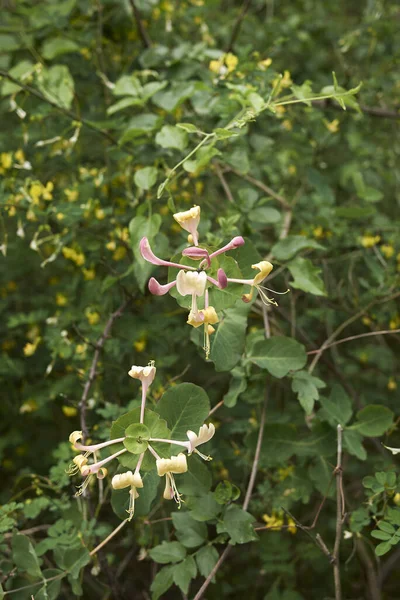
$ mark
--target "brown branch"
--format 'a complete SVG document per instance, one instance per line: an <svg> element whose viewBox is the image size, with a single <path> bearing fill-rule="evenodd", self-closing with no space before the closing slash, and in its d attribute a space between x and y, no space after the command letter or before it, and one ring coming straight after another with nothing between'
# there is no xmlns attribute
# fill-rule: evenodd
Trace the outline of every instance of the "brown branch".
<svg viewBox="0 0 400 600"><path fill-rule="evenodd" d="M323 347L323 350L327 349L334 346L350 341L366 337L379 335L392 334L400 333L400 329L396 329L392 330L384 330L372 332L369 332L341 339L337 341ZM322 347L321 348L307 352L308 355L315 354L321 351Z"/></svg>
<svg viewBox="0 0 400 600"><path fill-rule="evenodd" d="M225 179L221 170L218 164L219 163L215 163L215 170L218 177L220 181L226 195L229 201L229 202L234 203L234 199L228 184Z"/></svg>
<svg viewBox="0 0 400 600"><path fill-rule="evenodd" d="M200 600L203 596L204 593L208 587L211 581L227 557L231 550L233 546L227 546L222 553L219 559L199 590L195 596L193 600Z"/></svg>
<svg viewBox="0 0 400 600"><path fill-rule="evenodd" d="M236 169L228 165L224 165L224 170L233 173L251 183L256 187L257 187L269 196L273 198L279 202L286 210L291 210L291 207L287 200L284 197L277 193L271 188L262 182L250 175L242 173Z"/></svg>
<svg viewBox="0 0 400 600"><path fill-rule="evenodd" d="M400 562L400 546L397 550L393 551L389 557L383 564L378 578L380 587L382 587L387 578L388 578L395 567L398 571L398 566Z"/></svg>
<svg viewBox="0 0 400 600"><path fill-rule="evenodd" d="M381 595L377 573L372 559L369 554L365 544L361 538L356 539L356 548L358 556L364 568L367 582L366 590L366 596L370 598L370 600L381 600Z"/></svg>
<svg viewBox="0 0 400 600"><path fill-rule="evenodd" d="M101 351L109 335L115 319L121 316L129 301L125 301L109 318L103 331L96 344L95 351L90 369L88 378L85 384L79 405L80 413L80 426L83 433L83 441L88 437L88 431L86 421L87 398L91 387L96 377L96 370Z"/></svg>
<svg viewBox="0 0 400 600"><path fill-rule="evenodd" d="M359 109L365 114L375 117L398 120L400 117L400 110L390 110L385 108L377 107L369 107L369 106L360 104ZM317 108L326 109L332 109L340 111L343 111L342 107L328 99L322 100L316 100L312 101L312 105ZM359 112L353 108L347 107L347 110L351 112Z"/></svg>
<svg viewBox="0 0 400 600"><path fill-rule="evenodd" d="M252 0L245 0L242 6L241 10L235 23L233 29L229 42L226 49L226 52L230 52L233 48L235 42L239 34L241 27L243 21L250 6Z"/></svg>
<svg viewBox="0 0 400 600"><path fill-rule="evenodd" d="M115 145L118 146L118 140L115 138L105 130L97 127L89 121L81 117L69 110L60 106L55 102L42 94L34 87L23 83L11 75L4 69L0 69L0 77L4 77L13 83L17 85L24 91L36 97L42 101L45 102L66 116L80 124L85 126L106 138ZM125 153L131 154L130 150L124 149Z"/></svg>
<svg viewBox="0 0 400 600"><path fill-rule="evenodd" d="M135 3L134 0L129 0L132 10L138 29L139 34L144 46L148 48L152 47L152 41L146 29L143 24L140 12Z"/></svg>
<svg viewBox="0 0 400 600"><path fill-rule="evenodd" d="M208 415L208 417L209 417L224 404L224 400L222 400L216 404L210 411Z"/></svg>
<svg viewBox="0 0 400 600"><path fill-rule="evenodd" d="M336 505L337 509L336 514L336 533L333 554L334 563L333 564L334 577L335 593L335 600L342 600L341 582L340 575L340 546L344 514L343 480L342 459L342 438L343 430L340 424L337 427L337 462L335 470L336 480Z"/></svg>

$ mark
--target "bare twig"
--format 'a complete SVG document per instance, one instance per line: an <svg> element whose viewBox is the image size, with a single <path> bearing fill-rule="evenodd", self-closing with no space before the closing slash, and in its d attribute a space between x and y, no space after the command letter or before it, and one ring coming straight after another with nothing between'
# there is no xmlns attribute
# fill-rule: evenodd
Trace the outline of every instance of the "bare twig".
<svg viewBox="0 0 400 600"><path fill-rule="evenodd" d="M210 411L208 415L208 417L209 417L224 404L224 400L222 400L216 404Z"/></svg>
<svg viewBox="0 0 400 600"><path fill-rule="evenodd" d="M400 329L396 329L392 330L385 330L370 332L365 333L357 335L347 337L334 342L328 345L326 345L318 349L307 352L307 355L316 354L322 350L325 350L331 347L347 342L366 337L380 335L393 334L400 333Z"/></svg>
<svg viewBox="0 0 400 600"><path fill-rule="evenodd" d="M266 413L267 406L268 400L268 395L266 390L260 421L260 425L257 442L253 463L249 480L243 504L243 510L247 510L248 506L250 502L255 482L261 450L264 432Z"/></svg>
<svg viewBox="0 0 400 600"><path fill-rule="evenodd" d="M51 525L45 524L41 525L38 525L28 529L18 531L19 534L28 535L33 535L33 534L41 531L45 531L49 529ZM5 533L3 538L11 538L14 534L12 533Z"/></svg>
<svg viewBox="0 0 400 600"><path fill-rule="evenodd" d="M129 0L132 10L133 14L135 18L138 29L139 34L144 46L149 49L152 45L152 41L145 27L144 27L140 12L135 3L134 0Z"/></svg>
<svg viewBox="0 0 400 600"><path fill-rule="evenodd" d="M229 201L229 202L234 203L234 199L228 184L218 164L219 163L215 163L215 171L220 181L226 195Z"/></svg>
<svg viewBox="0 0 400 600"><path fill-rule="evenodd" d="M340 546L342 531L344 512L343 482L342 459L342 438L343 430L340 424L337 427L337 462L335 470L336 480L336 504L337 508L336 515L336 534L333 553L334 562L333 563L334 579L335 591L335 600L342 600L340 572Z"/></svg>
<svg viewBox="0 0 400 600"><path fill-rule="evenodd" d="M318 534L314 537L310 532L310 527L303 526L298 520L295 516L282 506L281 509L295 522L296 526L306 534L313 542L328 558L331 563L332 563L334 559L332 554L328 549L320 534Z"/></svg>
<svg viewBox="0 0 400 600"><path fill-rule="evenodd" d="M228 165L224 165L224 170L230 172L231 172L247 181L260 189L269 196L273 198L279 202L283 207L290 210L291 208L289 203L284 197L277 193L271 188L262 182L250 175L242 173L236 169Z"/></svg>
<svg viewBox="0 0 400 600"><path fill-rule="evenodd" d="M85 440L88 436L88 431L86 421L86 414L88 394L96 376L96 370L101 351L109 335L115 319L121 316L129 301L124 301L122 305L110 316L102 333L95 346L95 351L90 369L88 378L85 384L79 405L80 415L80 426L83 433L83 439Z"/></svg>
<svg viewBox="0 0 400 600"><path fill-rule="evenodd" d="M23 83L11 75L4 69L0 69L0 77L4 77L18 86L23 90L52 106L57 110L79 124L87 127L106 138L115 145L119 146L118 140L105 130L97 127L92 122L80 117L72 111L69 110L60 106L49 98L40 93L37 89L32 86ZM123 150L129 154L132 153L127 149Z"/></svg>
<svg viewBox="0 0 400 600"><path fill-rule="evenodd" d="M316 365L320 359L322 354L325 350L346 327L358 319L364 314L373 306L379 302L380 303L391 301L400 296L400 292L397 292L383 299L377 298L371 302L362 309L342 323L335 330L327 339L324 343L319 349L309 367L308 371L311 375Z"/></svg>
<svg viewBox="0 0 400 600"><path fill-rule="evenodd" d="M193 600L200 600L203 596L204 592L205 592L216 573L227 557L231 550L233 546L226 546L219 559L199 590L195 596Z"/></svg>
<svg viewBox="0 0 400 600"><path fill-rule="evenodd" d="M367 582L366 589L366 597L370 600L381 600L381 595L378 578L376 570L374 563L369 554L365 544L361 538L357 538L356 543L356 549L358 556L360 560L363 565Z"/></svg>
<svg viewBox="0 0 400 600"><path fill-rule="evenodd" d="M252 0L245 0L243 4L239 15L234 25L230 39L225 52L230 52L233 48L235 42L239 34L242 23L250 6Z"/></svg>
<svg viewBox="0 0 400 600"><path fill-rule="evenodd" d="M92 556L99 552L120 530L125 526L129 519L126 519L120 523L103 541L90 552L90 556Z"/></svg>

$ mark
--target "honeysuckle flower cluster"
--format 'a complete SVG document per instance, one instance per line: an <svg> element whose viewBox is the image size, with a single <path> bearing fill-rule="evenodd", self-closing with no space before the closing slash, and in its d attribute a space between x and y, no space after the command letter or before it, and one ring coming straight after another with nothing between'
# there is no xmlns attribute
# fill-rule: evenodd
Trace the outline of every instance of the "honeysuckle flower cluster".
<svg viewBox="0 0 400 600"><path fill-rule="evenodd" d="M137 463L134 473L130 470L114 475L111 482L113 489L118 490L129 488L129 506L127 510L129 521L134 517L135 501L139 496L139 490L144 486L140 471L147 449L155 459L157 472L160 477L165 477L165 486L163 497L168 500L174 499L180 508L182 500L173 475L187 472L188 468L186 455L183 451L168 458L162 458L153 447L151 443L162 443L181 447L189 456L194 453L198 454L201 458L207 461L212 460L210 456L205 455L198 451L197 447L207 442L214 436L215 426L211 423L202 425L197 434L191 430L187 430L187 440L179 440L138 436L136 442L141 443L145 442L147 446L145 451L139 454ZM98 454L103 449L118 444L124 443L128 436L111 439L104 442L93 444L83 444L83 431L73 431L68 438L74 449L81 452L73 460L67 472L71 476L80 473L84 480L77 490L76 496L82 495L94 476L101 480L107 476L108 472L105 466L129 450L125 447L100 460ZM147 367L133 365L128 373L132 378L140 380L142 385L142 397L140 409L140 420L138 425L142 425L145 431L146 400L149 388L154 380L156 373L155 361L151 361Z"/></svg>
<svg viewBox="0 0 400 600"><path fill-rule="evenodd" d="M200 206L194 206L190 210L173 214L174 218L184 230L189 232L188 241L191 245L182 251L183 256L200 262L198 268L160 259L153 253L148 238L143 237L140 243L140 251L143 258L148 262L155 265L175 268L179 270L176 279L166 284L161 284L152 276L148 283L149 291L155 295L166 295L174 286L180 296L191 296L191 304L187 323L194 327L204 326L204 349L208 358L210 351L210 336L215 330L213 325L219 322L219 318L214 307L209 305L208 288L213 286L222 290L230 284L250 285L250 291L242 296L243 301L250 302L252 298L254 289L258 291L262 301L266 304L276 304L275 300L268 297L265 291L273 291L261 285L274 267L269 261L262 261L253 265L252 268L259 272L251 279L228 278L223 268L219 268L217 272L217 278L211 277L207 272L212 266L213 259L243 245L246 241L240 236L236 236L226 245L211 253L205 248L199 246L198 226L200 221ZM203 298L203 308L198 307L198 298Z"/></svg>

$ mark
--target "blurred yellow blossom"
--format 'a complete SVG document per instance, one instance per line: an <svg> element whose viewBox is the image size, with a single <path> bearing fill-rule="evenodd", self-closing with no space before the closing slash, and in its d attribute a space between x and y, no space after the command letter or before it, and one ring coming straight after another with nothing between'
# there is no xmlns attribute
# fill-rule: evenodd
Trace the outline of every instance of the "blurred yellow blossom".
<svg viewBox="0 0 400 600"><path fill-rule="evenodd" d="M278 475L279 481L283 481L284 480L293 473L294 468L293 466L289 466L287 467L278 469Z"/></svg>
<svg viewBox="0 0 400 600"><path fill-rule="evenodd" d="M57 293L56 296L56 304L59 306L65 306L68 302L68 300L66 296L60 293Z"/></svg>
<svg viewBox="0 0 400 600"><path fill-rule="evenodd" d="M397 315L391 319L389 323L389 327L391 330L398 329L400 326L400 319L399 315Z"/></svg>
<svg viewBox="0 0 400 600"><path fill-rule="evenodd" d="M85 353L87 348L87 344L85 343L81 343L83 344L78 344L76 347L76 353L79 354L83 354Z"/></svg>
<svg viewBox="0 0 400 600"><path fill-rule="evenodd" d="M133 343L134 347L137 352L142 352L145 350L146 346L147 343L145 338L143 338Z"/></svg>
<svg viewBox="0 0 400 600"><path fill-rule="evenodd" d="M227 53L225 56L225 63L228 69L228 72L232 72L236 67L238 63L238 59L237 56L232 53Z"/></svg>
<svg viewBox="0 0 400 600"><path fill-rule="evenodd" d="M78 413L77 408L64 405L62 407L62 411L65 416L68 417L75 417L77 414Z"/></svg>
<svg viewBox="0 0 400 600"><path fill-rule="evenodd" d="M24 356L28 357L32 356L36 351L37 347L41 340L40 336L33 342L29 342L24 346L23 350Z"/></svg>
<svg viewBox="0 0 400 600"><path fill-rule="evenodd" d="M85 261L85 257L83 253L72 248L66 246L62 248L62 253L65 258L72 261L73 262L78 266L82 266L83 265Z"/></svg>
<svg viewBox="0 0 400 600"><path fill-rule="evenodd" d="M389 244L385 244L380 247L380 249L383 255L388 259L389 259L394 255L395 251L393 246Z"/></svg>
<svg viewBox="0 0 400 600"><path fill-rule="evenodd" d="M218 74L223 63L222 60L211 60L209 64L209 70L213 72Z"/></svg>
<svg viewBox="0 0 400 600"><path fill-rule="evenodd" d="M397 388L397 384L394 378L392 377L391 376L387 384L387 389L390 391L395 391Z"/></svg>
<svg viewBox="0 0 400 600"><path fill-rule="evenodd" d="M287 520L288 525L287 529L290 533L294 535L297 532L297 528L295 522L292 518L288 517Z"/></svg>
<svg viewBox="0 0 400 600"><path fill-rule="evenodd" d="M267 58L259 62L258 63L258 68L262 70L266 70L272 63L272 59L271 58Z"/></svg>
<svg viewBox="0 0 400 600"><path fill-rule="evenodd" d="M331 133L335 133L338 132L340 124L339 120L337 119L332 120L334 121L328 122L329 121L324 121L326 127Z"/></svg>
<svg viewBox="0 0 400 600"><path fill-rule="evenodd" d="M95 216L98 220L102 220L104 219L106 215L104 210L100 208L97 208L95 211Z"/></svg>
<svg viewBox="0 0 400 600"><path fill-rule="evenodd" d="M84 279L90 281L90 280L94 280L96 275L95 271L92 267L92 269L82 269L83 275L84 275Z"/></svg>
<svg viewBox="0 0 400 600"><path fill-rule="evenodd" d="M319 239L324 237L324 232L322 226L317 226L317 227L313 229L313 234L315 238Z"/></svg>
<svg viewBox="0 0 400 600"><path fill-rule="evenodd" d="M58 221L62 221L65 217L65 215L63 213L59 212L56 215L56 217Z"/></svg>
<svg viewBox="0 0 400 600"><path fill-rule="evenodd" d="M282 127L288 131L291 131L293 128L293 126L292 122L288 119L284 119L282 122Z"/></svg>
<svg viewBox="0 0 400 600"><path fill-rule="evenodd" d="M371 325L372 321L370 317L366 316L362 318L362 323L367 326Z"/></svg>
<svg viewBox="0 0 400 600"><path fill-rule="evenodd" d="M398 506L400 506L400 493L396 493L393 498L394 503Z"/></svg>
<svg viewBox="0 0 400 600"><path fill-rule="evenodd" d="M75 202L78 198L78 196L79 194L77 190L73 190L66 188L68 189L64 189L64 192L67 197L68 201L73 202Z"/></svg>
<svg viewBox="0 0 400 600"><path fill-rule="evenodd" d="M28 400L22 404L19 410L20 414L28 413L36 411L38 408L37 402L33 399Z"/></svg>
<svg viewBox="0 0 400 600"><path fill-rule="evenodd" d="M100 317L99 313L95 311L91 311L90 309L86 309L85 314L88 321L90 325L95 325L100 321Z"/></svg>
<svg viewBox="0 0 400 600"><path fill-rule="evenodd" d="M270 516L267 514L262 515L262 518L267 525L267 527L273 529L277 531L281 530L283 525L284 525L284 520L282 514L283 513L278 513L274 511L272 511L272 515Z"/></svg>
<svg viewBox="0 0 400 600"><path fill-rule="evenodd" d="M375 246L380 241L381 237L378 235L374 236L370 235L364 235L361 239L361 245L365 248L370 248Z"/></svg>
<svg viewBox="0 0 400 600"><path fill-rule="evenodd" d="M18 163L23 164L25 161L25 155L22 149L18 149L15 153L14 156Z"/></svg>
<svg viewBox="0 0 400 600"><path fill-rule="evenodd" d="M112 258L114 259L112 260L118 261L124 259L127 253L127 249L123 246L119 246L115 251Z"/></svg>
<svg viewBox="0 0 400 600"><path fill-rule="evenodd" d="M29 191L29 195L30 195L34 204L38 204L42 193L42 187L43 187L41 183L33 183L30 187Z"/></svg>
<svg viewBox="0 0 400 600"><path fill-rule="evenodd" d="M4 152L0 154L0 160L1 166L5 169L9 169L12 165L12 155L13 154Z"/></svg>

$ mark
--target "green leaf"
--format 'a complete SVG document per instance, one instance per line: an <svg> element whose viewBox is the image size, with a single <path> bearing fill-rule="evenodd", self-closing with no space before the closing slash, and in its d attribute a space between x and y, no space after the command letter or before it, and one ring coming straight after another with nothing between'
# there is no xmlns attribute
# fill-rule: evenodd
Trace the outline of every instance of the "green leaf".
<svg viewBox="0 0 400 600"><path fill-rule="evenodd" d="M379 522L378 523L378 527L383 531L391 535L393 535L396 531L396 530L391 523L389 523L386 521L381 521Z"/></svg>
<svg viewBox="0 0 400 600"><path fill-rule="evenodd" d="M323 398L320 400L322 408L318 413L319 418L328 422L333 426L340 424L343 426L347 424L351 418L353 412L351 400L340 384L334 384L329 399Z"/></svg>
<svg viewBox="0 0 400 600"><path fill-rule="evenodd" d="M381 542L375 549L375 553L377 556L381 556L385 554L391 550L392 549L392 545L390 543L386 542Z"/></svg>
<svg viewBox="0 0 400 600"><path fill-rule="evenodd" d="M286 261L294 257L299 251L306 249L314 249L325 250L324 246L315 241L304 236L294 236L289 236L285 239L278 242L273 246L271 251L278 260Z"/></svg>
<svg viewBox="0 0 400 600"><path fill-rule="evenodd" d="M63 65L55 65L47 69L43 69L41 77L38 81L38 86L40 90L46 97L59 106L67 109L71 108L74 95L74 81L67 66Z"/></svg>
<svg viewBox="0 0 400 600"><path fill-rule="evenodd" d="M365 436L372 437L383 435L391 426L393 422L393 413L389 408L379 405L369 405L358 412L356 416L357 420L349 429L357 431Z"/></svg>
<svg viewBox="0 0 400 600"><path fill-rule="evenodd" d="M188 593L191 580L196 577L197 569L195 561L192 556L187 556L182 562L174 566L173 571L173 579L175 584L181 589L184 594Z"/></svg>
<svg viewBox="0 0 400 600"><path fill-rule="evenodd" d="M130 452L134 454L140 454L147 450L148 445L148 441L151 437L148 428L144 424L137 423L129 425L125 431L126 438L123 443L126 449Z"/></svg>
<svg viewBox="0 0 400 600"><path fill-rule="evenodd" d="M173 577L174 566L166 566L161 569L156 575L152 582L150 589L152 593L152 600L157 600L174 584Z"/></svg>
<svg viewBox="0 0 400 600"><path fill-rule="evenodd" d="M254 226L262 226L269 224L274 224L278 223L281 219L281 213L277 209L270 207L266 206L262 206L251 210L248 217Z"/></svg>
<svg viewBox="0 0 400 600"><path fill-rule="evenodd" d="M190 509L190 514L194 520L202 522L215 519L221 511L221 507L216 501L214 497L213 493L210 492L201 496L191 496L187 498L186 504L188 509Z"/></svg>
<svg viewBox="0 0 400 600"><path fill-rule="evenodd" d="M206 166L207 166L213 157L221 154L219 150L212 145L208 145L210 146L200 148L192 159L187 159L183 164L184 170L190 173L197 173Z"/></svg>
<svg viewBox="0 0 400 600"><path fill-rule="evenodd" d="M383 531L377 530L375 530L371 532L371 536L377 539L384 540L388 540L391 538L391 534L389 534Z"/></svg>
<svg viewBox="0 0 400 600"><path fill-rule="evenodd" d="M186 555L186 550L184 546L180 543L175 541L169 542L164 541L160 544L149 550L149 555L155 562L163 564L174 563L178 562L184 559Z"/></svg>
<svg viewBox="0 0 400 600"><path fill-rule="evenodd" d="M32 62L27 60L24 60L19 62L9 70L9 74L15 78L25 84L27 78L30 76L34 69L34 66ZM8 80L3 80L1 88L1 96L9 95L21 91L20 86Z"/></svg>
<svg viewBox="0 0 400 600"><path fill-rule="evenodd" d="M172 514L172 521L176 531L176 538L187 548L195 548L201 545L207 538L207 528L204 523L194 520L191 515L187 512L180 511L180 512L177 511Z"/></svg>
<svg viewBox="0 0 400 600"><path fill-rule="evenodd" d="M133 96L135 97L141 95L142 87L137 77L133 75L125 75L118 79L112 91L114 96Z"/></svg>
<svg viewBox="0 0 400 600"><path fill-rule="evenodd" d="M228 392L223 396L224 406L231 408L236 406L237 401L241 393L243 393L247 388L247 381L244 374L244 369L236 368L231 371L233 376L230 382Z"/></svg>
<svg viewBox="0 0 400 600"><path fill-rule="evenodd" d="M222 505L227 503L231 501L234 492L232 484L229 481L225 480L218 484L216 489L214 492L214 496L217 503Z"/></svg>
<svg viewBox="0 0 400 600"><path fill-rule="evenodd" d="M170 125L166 125L162 127L161 131L157 133L155 140L157 144L163 148L173 148L177 149L182 150L187 147L188 140L186 132L176 127Z"/></svg>
<svg viewBox="0 0 400 600"><path fill-rule="evenodd" d="M155 267L142 258L139 247L140 241L143 237L147 237L150 244L153 244L154 239L158 233L161 225L162 220L160 214L154 214L148 217L137 216L132 219L129 224L129 228L131 244L135 259L134 264L134 272L140 288L143 293L146 284Z"/></svg>
<svg viewBox="0 0 400 600"><path fill-rule="evenodd" d="M179 490L182 494L190 496L201 496L210 490L212 482L211 474L205 463L194 455L188 459L188 471L180 477Z"/></svg>
<svg viewBox="0 0 400 600"><path fill-rule="evenodd" d="M348 450L349 453L356 457L360 460L366 460L367 456L367 453L362 443L363 439L362 435L356 431L352 431L346 428L343 434L343 440L344 448Z"/></svg>
<svg viewBox="0 0 400 600"><path fill-rule="evenodd" d="M183 383L168 389L164 394L158 404L157 409L161 418L165 419L171 431L171 438L179 440L187 440L186 434L187 430L193 430L196 434L208 415L210 409L210 405L208 397L205 391L198 386L191 383ZM160 437L153 435L151 437Z"/></svg>
<svg viewBox="0 0 400 600"><path fill-rule="evenodd" d="M42 578L42 574L39 559L37 556L34 548L28 537L20 534L14 534L12 538L12 554L13 560L18 569L22 570L25 573L37 578Z"/></svg>
<svg viewBox="0 0 400 600"><path fill-rule="evenodd" d="M247 543L258 539L258 537L254 530L253 525L255 519L252 515L240 508L234 505L230 505L226 510L223 520L223 527L230 537L230 543L231 545Z"/></svg>
<svg viewBox="0 0 400 600"><path fill-rule="evenodd" d="M143 487L138 490L139 496L135 501L135 517L147 516L157 495L160 482L160 478L155 470L142 473ZM130 500L128 488L120 490L116 490L112 489L111 494L111 505L114 512L121 520L125 520L128 516L127 510L128 510ZM120 467L117 472L120 473L126 472L126 468Z"/></svg>
<svg viewBox="0 0 400 600"><path fill-rule="evenodd" d="M91 559L89 551L83 547L77 548L79 549L74 548L66 550L64 554L64 567L68 572L72 579L78 579L80 575L82 568L88 564Z"/></svg>
<svg viewBox="0 0 400 600"><path fill-rule="evenodd" d="M216 549L212 545L207 545L202 548L197 552L195 556L197 564L200 574L204 577L208 577L220 557Z"/></svg>
<svg viewBox="0 0 400 600"><path fill-rule="evenodd" d="M119 141L122 144L130 140L143 135L151 133L153 130L157 128L162 121L162 118L156 115L149 113L143 113L145 114L137 115L129 121L125 130Z"/></svg>
<svg viewBox="0 0 400 600"><path fill-rule="evenodd" d="M282 336L276 336L269 339L256 342L251 350L252 354L248 358L249 361L266 370L277 378L281 378L287 375L291 371L301 370L306 365L307 357L304 346L300 344L294 339Z"/></svg>
<svg viewBox="0 0 400 600"><path fill-rule="evenodd" d="M247 317L252 306L239 301L235 307L227 310L223 318L218 325L217 330L213 337L210 359L214 362L216 371L231 371L234 366L238 363L244 350L246 330L247 328Z"/></svg>
<svg viewBox="0 0 400 600"><path fill-rule="evenodd" d="M134 181L137 186L142 189L147 190L154 186L157 180L158 172L155 167L145 167L135 172L134 177Z"/></svg>
<svg viewBox="0 0 400 600"><path fill-rule="evenodd" d="M156 438L171 439L171 435L166 422L156 413L148 409L145 409L144 423L148 429L151 437ZM125 430L132 424L136 424L140 422L140 406L121 416L120 418L113 422L110 432L110 439L125 437ZM118 457L120 464L130 470L134 470L137 464L139 455L129 453L125 453ZM165 443L159 443L153 442L152 446L160 456L166 458L171 456L170 445ZM149 452L146 451L142 465L141 470L147 471L155 468L155 460ZM123 443L118 443L110 447L110 455L125 448Z"/></svg>
<svg viewBox="0 0 400 600"><path fill-rule="evenodd" d="M41 52L43 56L46 60L52 60L57 56L69 53L75 52L79 52L79 45L75 42L67 38L57 37L58 38L47 39L43 44Z"/></svg>
<svg viewBox="0 0 400 600"><path fill-rule="evenodd" d="M319 399L319 394L318 389L325 388L325 383L321 380L311 375L306 371L299 371L294 373L292 381L292 389L294 393L297 393L300 404L308 415L312 412L314 406L314 402Z"/></svg>
<svg viewBox="0 0 400 600"><path fill-rule="evenodd" d="M227 139L239 135L231 130L222 128L218 128L214 130L214 132L219 140Z"/></svg>
<svg viewBox="0 0 400 600"><path fill-rule="evenodd" d="M193 95L196 90L196 86L194 82L176 82L178 83L173 83L170 89L166 91L160 91L153 97L152 102L167 112L172 112L182 103Z"/></svg>
<svg viewBox="0 0 400 600"><path fill-rule="evenodd" d="M183 130L188 133L198 133L200 132L196 126L190 123L177 123L176 126L177 127Z"/></svg>
<svg viewBox="0 0 400 600"><path fill-rule="evenodd" d="M324 284L319 274L322 270L315 266L309 259L298 257L292 261L287 265L294 279L295 280L289 284L295 288L319 296L326 296L326 292Z"/></svg>

